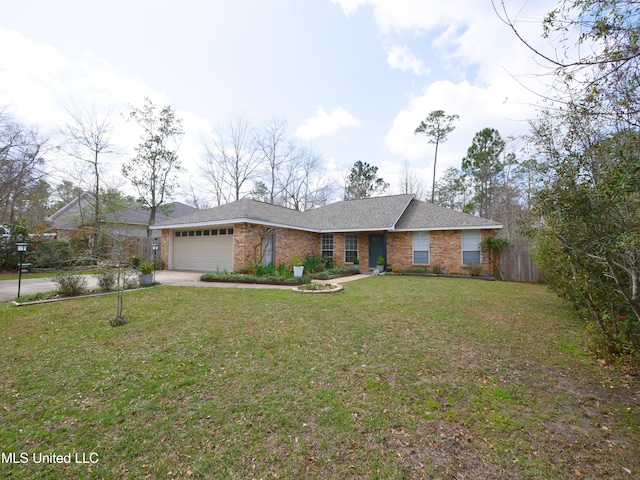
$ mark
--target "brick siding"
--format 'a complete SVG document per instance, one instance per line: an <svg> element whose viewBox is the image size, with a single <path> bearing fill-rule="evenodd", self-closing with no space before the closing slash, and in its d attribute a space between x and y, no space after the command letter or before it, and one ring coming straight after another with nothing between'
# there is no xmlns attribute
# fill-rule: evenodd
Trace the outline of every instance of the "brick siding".
<svg viewBox="0 0 640 480"><path fill-rule="evenodd" d="M245 268L251 263L260 261L261 251L264 247L262 239L268 233L275 233L275 240L276 250L274 264L278 265L284 263L291 268L293 264L293 257L296 253L303 259L312 254L319 255L320 243L320 238L318 234L303 231L284 228L266 228L260 225L250 224L235 224L234 229L234 253L233 266L234 270Z"/></svg>
<svg viewBox="0 0 640 480"><path fill-rule="evenodd" d="M468 273L468 269L462 265L462 230L451 230L449 231L431 231L429 237L429 265L419 265L429 270L435 266L444 267L448 273ZM270 229L276 236L276 250L274 262L276 265L284 263L291 269L293 262L293 257L296 253L303 259L310 255L319 256L321 252L321 234L285 228ZM234 248L233 269L236 270L247 267L250 263L260 260L261 238L265 232L264 227L259 225L239 223L234 225ZM387 262L394 270L398 271L416 266L413 262L413 232L387 232ZM361 270L368 270L369 234L379 234L383 232L360 232L358 236L358 256ZM334 259L337 265L345 265L345 233L334 233ZM160 253L162 260L168 265L170 230L162 230ZM489 254L482 252L481 276L487 272L494 273L489 261ZM482 230L482 239L496 234L495 230Z"/></svg>

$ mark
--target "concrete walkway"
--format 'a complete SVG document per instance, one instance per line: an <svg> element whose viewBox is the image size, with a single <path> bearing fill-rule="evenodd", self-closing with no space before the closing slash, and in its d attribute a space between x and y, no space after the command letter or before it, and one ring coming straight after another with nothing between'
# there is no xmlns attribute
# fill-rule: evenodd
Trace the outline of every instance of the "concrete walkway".
<svg viewBox="0 0 640 480"><path fill-rule="evenodd" d="M156 282L165 285L188 286L228 288L265 288L288 289L292 287L286 286L236 283L208 282L199 281L202 272L193 272L164 270L156 272ZM29 274L23 274L20 289L21 295L31 294L55 290L55 283L49 278L29 278ZM0 281L0 301L7 301L15 298L18 290L18 279L13 280L4 280ZM338 278L328 281L322 281L322 283L342 283L360 279L369 276L364 274L359 274L351 276ZM97 279L92 275L87 275L88 288L97 288Z"/></svg>

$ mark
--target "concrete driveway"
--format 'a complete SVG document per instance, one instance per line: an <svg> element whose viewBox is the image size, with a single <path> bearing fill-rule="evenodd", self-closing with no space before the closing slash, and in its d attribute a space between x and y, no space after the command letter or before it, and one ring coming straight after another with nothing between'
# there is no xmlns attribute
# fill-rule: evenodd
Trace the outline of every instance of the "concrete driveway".
<svg viewBox="0 0 640 480"><path fill-rule="evenodd" d="M196 285L206 285L205 282L200 282L199 279L202 273L198 272L166 271L158 271L156 274L156 281L162 284L195 286ZM29 278L29 274L23 274L20 289L21 295L50 291L56 289L55 283L49 278ZM0 301L5 301L14 299L17 295L18 287L18 279L13 280L4 280L0 281ZM97 279L92 275L86 275L89 288L97 288Z"/></svg>

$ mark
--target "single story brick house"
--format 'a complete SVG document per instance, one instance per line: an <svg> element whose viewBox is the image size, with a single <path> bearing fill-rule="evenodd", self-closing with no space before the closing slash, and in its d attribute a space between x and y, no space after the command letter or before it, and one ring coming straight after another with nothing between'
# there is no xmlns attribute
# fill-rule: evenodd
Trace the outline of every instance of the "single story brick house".
<svg viewBox="0 0 640 480"><path fill-rule="evenodd" d="M338 265L350 265L357 257L361 270L374 269L380 255L394 270L420 266L428 268L443 267L449 272L463 272L472 265L481 265L483 274L491 271L487 255L483 254L480 244L483 238L494 235L503 227L496 222L417 200L411 193L355 200L341 201L303 212L248 199L241 200L152 225L152 230L161 232L160 251L163 260L169 269L213 272L232 271L247 267L251 263L292 265L294 255L331 256Z"/></svg>

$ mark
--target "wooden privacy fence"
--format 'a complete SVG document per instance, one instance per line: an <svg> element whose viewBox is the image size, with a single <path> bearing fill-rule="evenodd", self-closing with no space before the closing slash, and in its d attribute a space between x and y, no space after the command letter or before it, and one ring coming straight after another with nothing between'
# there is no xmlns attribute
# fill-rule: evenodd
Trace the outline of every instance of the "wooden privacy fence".
<svg viewBox="0 0 640 480"><path fill-rule="evenodd" d="M500 269L505 281L529 282L540 283L544 282L544 278L532 258L529 245L525 243L510 243L500 251Z"/></svg>

